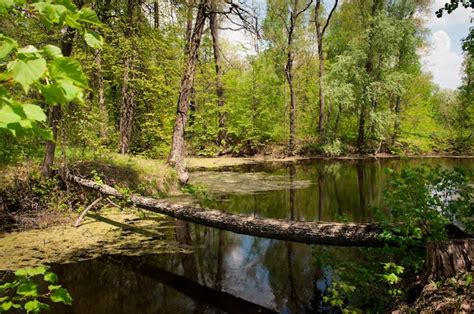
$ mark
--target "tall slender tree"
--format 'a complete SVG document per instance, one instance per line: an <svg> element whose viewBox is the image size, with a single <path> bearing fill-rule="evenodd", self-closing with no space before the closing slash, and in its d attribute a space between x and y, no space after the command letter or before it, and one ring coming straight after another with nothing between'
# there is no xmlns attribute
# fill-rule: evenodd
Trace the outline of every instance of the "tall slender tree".
<svg viewBox="0 0 474 314"><path fill-rule="evenodd" d="M204 28L206 17L209 11L209 4L208 0L200 0L196 17L193 28L188 50L186 63L181 82L178 100L170 154L167 162L176 169L179 181L184 184L188 181L189 177L185 167L185 147L184 136L191 93L194 81L196 66L198 59L198 53Z"/></svg>
<svg viewBox="0 0 474 314"><path fill-rule="evenodd" d="M217 142L220 146L224 143L226 136L226 116L224 110L224 92L223 79L221 51L219 35L219 29L218 12L219 8L217 0L213 0L211 4L211 11L209 15L210 30L212 38L213 46L213 52L215 65L216 79L216 89L217 103L219 111L218 115L218 123L219 129Z"/></svg>
<svg viewBox="0 0 474 314"><path fill-rule="evenodd" d="M295 149L296 125L296 118L297 104L294 86L294 76L293 69L295 54L294 47L295 33L296 31L298 18L310 7L312 1L310 1L301 8L300 5L299 0L293 0L289 6L289 15L287 19L285 16L285 26L287 38L286 52L287 56L285 67L285 76L288 84L290 96L290 133L288 147L288 154L293 156Z"/></svg>
<svg viewBox="0 0 474 314"><path fill-rule="evenodd" d="M318 79L319 97L319 111L318 132L321 139L324 135L324 120L325 100L325 96L323 84L324 73L325 65L325 59L323 43L324 36L326 31L328 27L332 16L336 9L338 4L338 0L335 0L332 8L323 26L321 19L321 0L316 0L314 15L315 26L317 38L318 55L319 65Z"/></svg>

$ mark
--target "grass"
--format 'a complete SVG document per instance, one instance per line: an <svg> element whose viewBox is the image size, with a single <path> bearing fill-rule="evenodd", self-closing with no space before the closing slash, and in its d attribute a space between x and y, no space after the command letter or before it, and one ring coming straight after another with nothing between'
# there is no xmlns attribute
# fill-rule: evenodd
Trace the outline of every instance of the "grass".
<svg viewBox="0 0 474 314"><path fill-rule="evenodd" d="M102 152L100 153L88 151L78 151L70 147L66 153L67 159L62 160L61 163L73 171L77 171L80 175L95 179L99 178L106 184L119 187L123 189L128 189L129 191L154 197L162 197L179 192L179 187L175 170L168 166L164 160L153 160L138 156L124 155L108 152Z"/></svg>

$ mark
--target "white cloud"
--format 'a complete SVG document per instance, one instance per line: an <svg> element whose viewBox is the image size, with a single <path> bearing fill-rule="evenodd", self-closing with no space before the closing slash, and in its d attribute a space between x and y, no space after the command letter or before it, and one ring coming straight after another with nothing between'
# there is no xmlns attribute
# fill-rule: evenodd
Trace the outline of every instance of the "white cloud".
<svg viewBox="0 0 474 314"><path fill-rule="evenodd" d="M449 88L453 89L458 87L461 83L463 56L452 49L451 43L451 39L445 31L440 30L433 33L431 40L431 46L429 52L422 57L424 69L432 73L434 82L444 88Z"/></svg>
<svg viewBox="0 0 474 314"><path fill-rule="evenodd" d="M471 10L465 8L461 5L454 11L450 14L444 13L443 18L437 18L434 13L434 12L443 7L447 0L436 0L432 5L428 17L428 27L431 29L444 29L448 28L461 27L468 28L469 22L470 24Z"/></svg>

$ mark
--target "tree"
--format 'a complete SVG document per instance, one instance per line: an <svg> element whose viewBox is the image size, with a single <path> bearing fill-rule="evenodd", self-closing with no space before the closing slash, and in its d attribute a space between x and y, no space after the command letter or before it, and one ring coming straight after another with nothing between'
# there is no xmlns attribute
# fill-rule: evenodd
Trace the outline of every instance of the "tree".
<svg viewBox="0 0 474 314"><path fill-rule="evenodd" d="M321 0L316 0L315 11L315 25L317 37L318 54L319 62L318 82L319 90L319 111L318 132L321 139L324 135L324 117L325 97L323 85L324 71L325 55L324 57L323 41L325 32L329 24L335 10L338 4L338 0L335 1L333 6L325 22L324 26L322 26L321 19Z"/></svg>
<svg viewBox="0 0 474 314"><path fill-rule="evenodd" d="M213 44L213 50L215 66L216 78L216 93L218 101L218 107L219 111L218 113L219 129L217 142L220 146L224 143L226 136L226 118L224 110L224 89L222 79L223 74L222 71L221 50L219 36L219 24L217 11L219 10L216 0L211 3L211 11L209 15L209 20L210 28Z"/></svg>
<svg viewBox="0 0 474 314"><path fill-rule="evenodd" d="M178 101L175 121L172 140L171 149L168 160L169 164L177 170L179 181L184 184L188 181L189 176L185 168L185 149L184 136L190 97L195 75L195 71L198 58L198 52L204 28L206 16L208 14L209 4L207 0L200 0L196 17L191 37L186 64L182 77Z"/></svg>

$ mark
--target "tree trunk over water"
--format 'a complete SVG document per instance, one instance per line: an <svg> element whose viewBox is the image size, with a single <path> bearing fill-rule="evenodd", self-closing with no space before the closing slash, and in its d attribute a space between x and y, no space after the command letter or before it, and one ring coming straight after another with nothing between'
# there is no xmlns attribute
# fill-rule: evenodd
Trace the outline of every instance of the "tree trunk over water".
<svg viewBox="0 0 474 314"><path fill-rule="evenodd" d="M230 214L216 210L169 203L156 199L134 194L130 196L124 195L114 188L107 185L98 183L69 174L66 179L87 188L92 189L103 194L113 196L119 199L126 199L138 207L182 220L206 226L237 233L266 238L313 244L341 246L379 247L387 244L379 237L384 229L379 224L373 223L323 223L282 220ZM452 225L447 225L455 238L465 237L464 233Z"/></svg>
<svg viewBox="0 0 474 314"><path fill-rule="evenodd" d="M366 223L361 224L355 223L320 223L282 220L252 217L230 214L215 210L168 203L155 199L138 195L127 196L123 195L114 188L75 176L69 175L68 179L80 185L117 198L130 200L134 205L141 208L173 217L178 219L232 232L267 238L311 244L320 244L342 246L362 246L373 247L382 246L383 242L378 238L383 229L378 224Z"/></svg>
<svg viewBox="0 0 474 314"><path fill-rule="evenodd" d="M195 70L198 58L198 52L204 27L208 5L207 0L201 0L196 18L195 23L190 42L186 66L183 74L178 101L170 154L168 159L168 163L177 170L179 181L182 183L187 183L189 176L185 168L185 146L184 137L191 92L193 85L195 74Z"/></svg>

